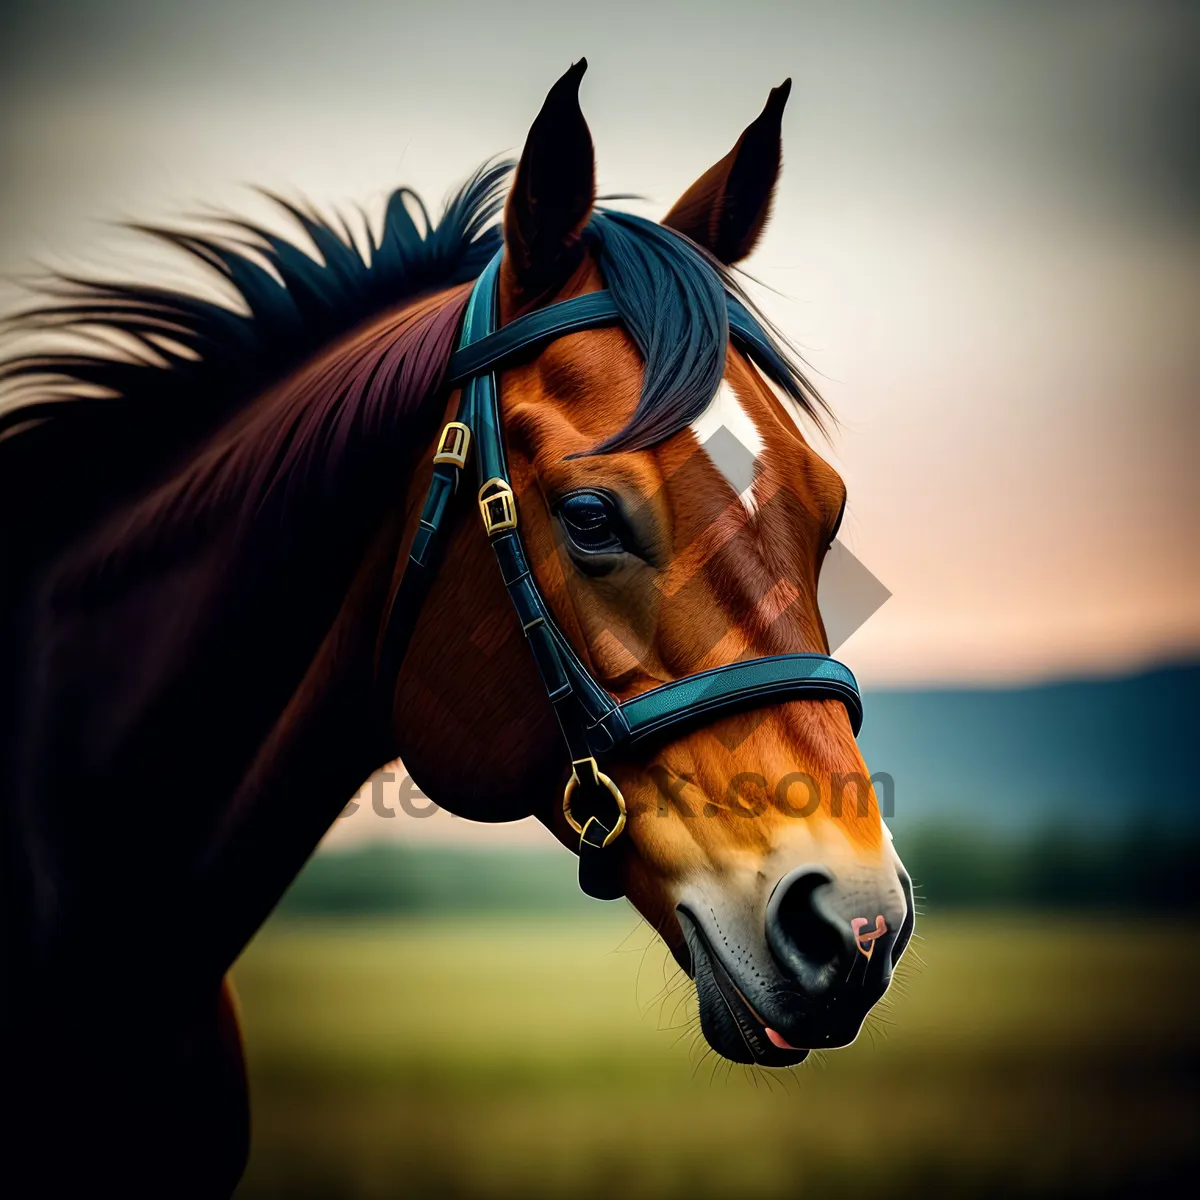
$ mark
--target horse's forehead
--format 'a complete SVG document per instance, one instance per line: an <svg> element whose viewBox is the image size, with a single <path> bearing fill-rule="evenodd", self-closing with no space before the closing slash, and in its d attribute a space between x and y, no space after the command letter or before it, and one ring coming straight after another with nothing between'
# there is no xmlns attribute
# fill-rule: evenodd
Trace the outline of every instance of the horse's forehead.
<svg viewBox="0 0 1200 1200"><path fill-rule="evenodd" d="M792 413L782 405L750 364L731 345L727 355L726 370L711 401L697 417L675 435L644 451L615 455L634 475L645 476L651 491L672 491L674 482L686 488L689 504L696 501L693 470L680 473L682 463L698 453L718 490L709 492L712 503L725 507L719 495L728 486L751 517L759 511L767 462L809 465L804 439ZM566 336L545 347L527 381L527 407L518 403L514 423L528 422L543 467L548 470L564 456L601 441L625 425L637 408L642 376L641 358L627 331L618 325ZM789 479L806 475L802 470L784 472Z"/></svg>

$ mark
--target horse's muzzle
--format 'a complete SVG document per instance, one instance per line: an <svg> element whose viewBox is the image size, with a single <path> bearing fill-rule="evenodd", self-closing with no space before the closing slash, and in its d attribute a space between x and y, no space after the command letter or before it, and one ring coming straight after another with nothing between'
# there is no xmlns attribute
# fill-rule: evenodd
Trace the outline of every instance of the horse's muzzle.
<svg viewBox="0 0 1200 1200"><path fill-rule="evenodd" d="M720 912L714 904L680 903L677 912L690 957L690 971L696 982L702 1029L709 1044L727 1059L767 1066L791 1066L803 1061L811 1049L835 1048L853 1042L870 1010L889 987L893 972L911 937L914 922L912 884L898 862L883 878L860 877L840 882L827 867L815 864L796 867L777 881L768 899L760 933L748 922Z"/></svg>

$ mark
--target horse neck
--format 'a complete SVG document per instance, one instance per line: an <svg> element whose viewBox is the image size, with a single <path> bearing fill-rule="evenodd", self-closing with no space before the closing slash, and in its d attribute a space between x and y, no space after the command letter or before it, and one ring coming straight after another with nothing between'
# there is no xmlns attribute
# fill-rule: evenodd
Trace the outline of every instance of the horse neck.
<svg viewBox="0 0 1200 1200"><path fill-rule="evenodd" d="M337 619L234 798L206 874L212 879L236 880L224 905L215 891L203 907L229 933L216 958L224 962L247 941L342 808L344 800L379 766L399 757L420 788L440 806L460 816L492 823L534 815L552 824L553 797L562 791L560 735L470 494L461 496L447 545L395 681L376 677L376 664L392 599L401 581L431 476L437 425L409 473L403 501L383 522L363 559ZM265 864L255 849L270 840L272 859ZM458 407L457 393L447 398L443 423Z"/></svg>
<svg viewBox="0 0 1200 1200"><path fill-rule="evenodd" d="M27 650L21 761L16 768L16 837L35 919L34 948L70 959L89 945L104 946L106 958L120 954L111 933L132 952L170 913L171 941L188 948L193 961L221 972L269 911L357 785L394 753L385 713L374 684L374 652L379 623L407 517L399 497L416 461L426 457L437 413L425 411L387 463L359 464L367 483L328 494L318 474L312 497L285 510L263 502L254 521L231 524L199 512L191 528L172 531L158 557L110 555L113 529L138 529L146 505L163 505L162 489L134 504L98 536L105 548L83 544L57 569L35 605ZM234 453L261 406L274 404L287 383L240 414L223 453ZM187 494L187 477L208 446L180 469L179 493ZM79 563L115 561L89 574Z"/></svg>

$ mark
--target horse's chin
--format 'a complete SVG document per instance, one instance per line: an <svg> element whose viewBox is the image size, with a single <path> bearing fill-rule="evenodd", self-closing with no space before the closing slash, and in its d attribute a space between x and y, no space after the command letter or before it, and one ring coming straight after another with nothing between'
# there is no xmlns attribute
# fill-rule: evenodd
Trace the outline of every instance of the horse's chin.
<svg viewBox="0 0 1200 1200"><path fill-rule="evenodd" d="M691 973L695 981L699 1003L702 1032L709 1045L719 1054L733 1062L780 1068L796 1066L808 1057L810 1049L788 1046L779 1035L768 1029L751 1008L711 948L696 922L692 921L685 911L680 910L679 917L691 956Z"/></svg>

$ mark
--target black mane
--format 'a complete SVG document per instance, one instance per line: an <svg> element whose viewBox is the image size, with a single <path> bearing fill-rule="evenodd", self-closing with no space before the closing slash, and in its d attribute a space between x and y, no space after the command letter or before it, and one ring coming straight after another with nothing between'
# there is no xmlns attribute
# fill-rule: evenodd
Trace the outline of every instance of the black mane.
<svg viewBox="0 0 1200 1200"><path fill-rule="evenodd" d="M381 229L364 254L356 245L344 221L271 197L313 243L319 256L259 225L229 217L219 237L158 227L137 227L204 264L231 285L245 312L187 291L60 275L42 289L48 299L7 320L10 335L115 333L123 344L15 354L0 360L0 557L7 588L122 499L150 483L197 440L326 345L380 311L433 291L474 280L501 243L495 220L512 163L484 165L448 202L435 225L418 195L404 187L389 196Z"/></svg>

